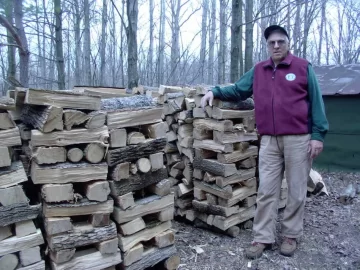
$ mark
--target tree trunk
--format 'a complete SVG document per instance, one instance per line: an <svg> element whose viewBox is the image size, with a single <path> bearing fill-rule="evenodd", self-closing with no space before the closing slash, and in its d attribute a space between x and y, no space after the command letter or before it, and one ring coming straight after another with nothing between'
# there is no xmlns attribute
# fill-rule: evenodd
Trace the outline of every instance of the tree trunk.
<svg viewBox="0 0 360 270"><path fill-rule="evenodd" d="M15 23L19 37L21 42L22 50L21 49L19 50L20 66L20 83L21 83L23 87L28 87L29 81L29 60L30 54L28 50L27 38L26 37L23 25L23 1L21 0L14 0L14 7Z"/></svg>
<svg viewBox="0 0 360 270"><path fill-rule="evenodd" d="M216 23L216 0L212 0L211 15L210 22L211 28L210 26L209 43L209 51L208 70L208 81L207 79L208 84L212 85L214 82L214 47L215 43Z"/></svg>
<svg viewBox="0 0 360 270"><path fill-rule="evenodd" d="M225 0L221 0L220 3L220 40L218 58L218 84L222 84L225 83L225 76L226 50L226 32L227 28L226 21L226 4Z"/></svg>
<svg viewBox="0 0 360 270"><path fill-rule="evenodd" d="M158 66L157 71L158 85L163 84L164 78L164 58L165 38L165 0L161 0L160 7L160 19L159 36L158 55Z"/></svg>
<svg viewBox="0 0 360 270"><path fill-rule="evenodd" d="M17 49L13 46L8 46L7 59L8 57L8 63L7 78L9 81L16 76L16 68L15 49ZM5 5L5 12L6 18L11 25L13 25L13 3L12 1L8 1ZM13 44L15 42L9 30L7 30L7 41L9 44Z"/></svg>
<svg viewBox="0 0 360 270"><path fill-rule="evenodd" d="M263 37L263 34L267 26L267 21L268 19L266 18L267 12L266 6L267 2L266 0L260 0L261 8L260 14L261 16L260 24L261 32L261 52L260 54L261 60L265 60L266 59L268 54L267 51L267 46L266 41Z"/></svg>
<svg viewBox="0 0 360 270"><path fill-rule="evenodd" d="M320 65L321 63L322 45L323 38L324 26L326 20L325 16L326 16L325 12L326 6L326 0L322 0L321 9L321 19L320 26L319 43L318 51L317 56L318 54L317 64Z"/></svg>
<svg viewBox="0 0 360 270"><path fill-rule="evenodd" d="M295 21L294 36L293 40L294 44L294 53L296 56L300 56L300 39L301 31L300 16L301 4L301 0L296 0L296 16Z"/></svg>
<svg viewBox="0 0 360 270"><path fill-rule="evenodd" d="M56 22L55 25L55 32L56 58L58 77L58 89L60 90L64 90L65 88L65 70L64 63L63 48L62 27L62 16L61 1L59 0L54 0L54 13Z"/></svg>
<svg viewBox="0 0 360 270"><path fill-rule="evenodd" d="M231 37L231 60L230 67L231 65L230 82L232 83L236 82L239 78L240 74L239 68L239 64L241 60L240 57L240 50L242 50L241 43L242 45L242 35L240 25L242 21L242 4L243 4L241 0L232 0L232 14Z"/></svg>
<svg viewBox="0 0 360 270"><path fill-rule="evenodd" d="M74 17L75 25L74 23L75 43L75 48L74 52L75 60L75 83L76 85L80 85L81 81L80 71L81 55L81 42L80 31L81 17L80 12L79 5L78 1L74 1L74 9L75 7Z"/></svg>
<svg viewBox="0 0 360 270"><path fill-rule="evenodd" d="M107 19L107 0L103 0L102 19L102 26L101 41L100 56L101 60L100 69L100 86L105 86L104 76L105 74L105 56L106 47L107 35L106 30L108 17Z"/></svg>
<svg viewBox="0 0 360 270"><path fill-rule="evenodd" d="M149 3L150 24L150 35L149 46L148 65L147 73L148 77L147 80L147 85L153 86L153 64L154 44L154 18L153 14L154 6L154 0L150 0Z"/></svg>
<svg viewBox="0 0 360 270"><path fill-rule="evenodd" d="M137 67L138 58L137 45L137 34L138 12L138 0L127 0L127 12L128 24L127 31L128 53L128 88L131 89L138 86L138 81L139 79Z"/></svg>
<svg viewBox="0 0 360 270"><path fill-rule="evenodd" d="M170 82L175 86L178 82L178 76L179 76L178 72L179 68L178 67L180 60L180 56L179 35L180 29L179 18L180 14L181 2L180 0L176 1L171 1L172 24L171 28L172 32L171 53L171 67Z"/></svg>
<svg viewBox="0 0 360 270"><path fill-rule="evenodd" d="M91 66L90 57L91 53L90 32L90 13L89 0L84 0L84 51L84 55L83 72L86 74L83 74L85 79L85 84L89 86L91 85Z"/></svg>
<svg viewBox="0 0 360 270"><path fill-rule="evenodd" d="M303 45L302 52L302 57L305 58L307 57L307 42L309 27L310 27L309 23L310 17L309 19L308 8L308 1L305 1L305 5L304 20L304 29L303 31L304 35L302 41L302 47Z"/></svg>
<svg viewBox="0 0 360 270"><path fill-rule="evenodd" d="M205 60L206 50L207 30L207 23L208 9L209 3L208 5L208 0L203 0L202 21L201 36L201 40L200 59L200 69L201 75L200 73L202 83L205 82Z"/></svg>
<svg viewBox="0 0 360 270"><path fill-rule="evenodd" d="M244 71L246 72L252 68L253 64L253 22L251 22L253 19L253 1L251 0L246 0L246 9L245 16L246 24L245 45L245 69Z"/></svg>

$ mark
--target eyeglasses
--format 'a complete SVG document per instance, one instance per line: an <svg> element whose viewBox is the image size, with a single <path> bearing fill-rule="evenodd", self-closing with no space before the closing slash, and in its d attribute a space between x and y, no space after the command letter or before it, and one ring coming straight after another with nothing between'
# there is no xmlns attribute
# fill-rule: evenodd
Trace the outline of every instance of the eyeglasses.
<svg viewBox="0 0 360 270"><path fill-rule="evenodd" d="M279 47L285 46L286 42L286 40L279 40L275 41L271 41L267 42L267 46L270 47L274 48L276 44L277 43Z"/></svg>

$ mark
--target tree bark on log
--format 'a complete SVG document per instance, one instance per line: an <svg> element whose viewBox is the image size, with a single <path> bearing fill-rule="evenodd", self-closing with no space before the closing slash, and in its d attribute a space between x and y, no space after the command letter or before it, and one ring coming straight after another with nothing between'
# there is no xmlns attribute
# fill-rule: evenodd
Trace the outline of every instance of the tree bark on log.
<svg viewBox="0 0 360 270"><path fill-rule="evenodd" d="M195 158L193 163L193 167L197 169L203 170L203 171L211 173L217 176L222 176L227 177L232 175L236 173L237 172L236 165L234 164L224 164L219 162L215 160L205 159Z"/></svg>
<svg viewBox="0 0 360 270"><path fill-rule="evenodd" d="M16 223L17 222L34 219L39 215L41 207L41 204L35 205L30 205L27 203L18 203L20 204L15 204L8 206L1 206L0 209L0 226L5 226Z"/></svg>
<svg viewBox="0 0 360 270"><path fill-rule="evenodd" d="M107 156L107 162L109 166L113 166L124 162L133 161L143 157L146 157L154 153L163 151L166 144L166 138L159 138L161 139L148 140L150 141L140 144L136 145L132 145L116 149L109 150Z"/></svg>
<svg viewBox="0 0 360 270"><path fill-rule="evenodd" d="M127 179L117 182L119 181L109 181L111 190L111 194L114 196L118 196L123 195L132 191L140 190L141 189L150 185L155 184L159 182L168 177L168 173L166 168L162 169L144 174L139 175L139 174L132 175Z"/></svg>
<svg viewBox="0 0 360 270"><path fill-rule="evenodd" d="M81 226L74 226L74 230L70 232L58 235L48 237L47 241L50 249L54 251L65 249L69 249L77 247L84 246L97 243L103 241L111 239L117 237L116 225L113 221L109 226L101 227L95 227L89 228L88 224Z"/></svg>
<svg viewBox="0 0 360 270"><path fill-rule="evenodd" d="M24 105L22 109L21 116L21 121L26 124L34 127L45 133L48 133L54 130L63 130L63 122L62 117L63 113L63 109L58 107L52 106L38 106Z"/></svg>
<svg viewBox="0 0 360 270"><path fill-rule="evenodd" d="M64 113L64 123L66 130L71 130L72 126L77 126L82 124L89 119L89 116L85 113L81 111L77 110L73 110L67 109L68 110L64 110L63 115Z"/></svg>

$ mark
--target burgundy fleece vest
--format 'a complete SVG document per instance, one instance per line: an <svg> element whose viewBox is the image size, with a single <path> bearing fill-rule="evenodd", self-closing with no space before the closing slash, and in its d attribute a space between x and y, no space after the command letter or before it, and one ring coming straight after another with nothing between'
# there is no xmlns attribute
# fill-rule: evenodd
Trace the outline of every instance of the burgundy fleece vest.
<svg viewBox="0 0 360 270"><path fill-rule="evenodd" d="M255 66L254 75L253 91L255 106L255 115L258 132L262 135L283 135L306 134L310 132L309 127L309 109L307 81L307 71L308 63L305 59L299 58L289 53L287 57L275 68L271 59L259 63Z"/></svg>

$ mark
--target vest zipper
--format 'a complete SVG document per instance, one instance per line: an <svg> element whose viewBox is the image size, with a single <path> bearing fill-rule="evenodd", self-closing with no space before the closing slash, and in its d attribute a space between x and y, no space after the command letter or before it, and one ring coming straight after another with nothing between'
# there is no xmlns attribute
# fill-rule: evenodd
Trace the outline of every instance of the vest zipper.
<svg viewBox="0 0 360 270"><path fill-rule="evenodd" d="M275 123L274 108L274 96L275 88L273 88L272 99L272 111L273 121L273 125L274 135L276 135L275 128ZM276 70L276 66L273 70L272 76L272 80L274 81L275 77ZM273 86L274 86L274 82L273 82Z"/></svg>

